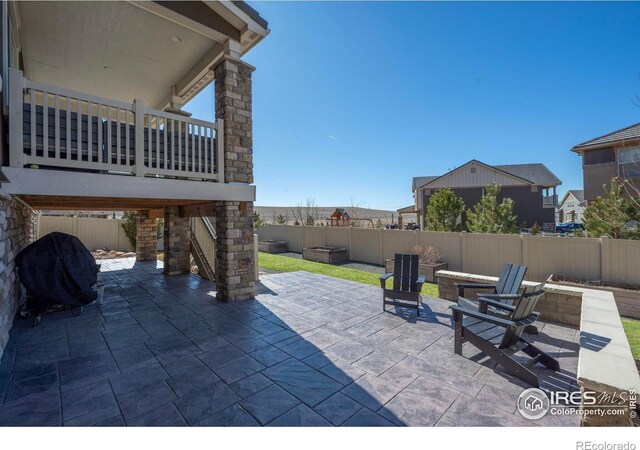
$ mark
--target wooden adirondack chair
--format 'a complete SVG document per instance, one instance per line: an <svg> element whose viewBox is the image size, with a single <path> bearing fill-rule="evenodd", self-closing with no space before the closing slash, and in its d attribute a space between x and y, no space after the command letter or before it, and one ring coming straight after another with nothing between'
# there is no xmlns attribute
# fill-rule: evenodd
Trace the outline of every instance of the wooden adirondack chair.
<svg viewBox="0 0 640 450"><path fill-rule="evenodd" d="M419 259L418 255L400 254L395 254L394 274L388 273L380 276L380 284L383 291L383 311L386 311L386 305L403 306L416 309L419 317L421 298L420 294L425 278L424 276L419 276L418 270L419 266ZM386 280L393 276L393 289L386 289Z"/></svg>
<svg viewBox="0 0 640 450"><path fill-rule="evenodd" d="M539 377L530 369L538 362L555 371L560 370L559 364L555 359L525 340L522 336L526 328L536 321L539 315L534 309L538 301L544 293L542 284L525 287L520 299L511 305L491 299L480 297L479 302L479 310L465 308L459 305L452 306L455 335L454 352L462 356L462 344L467 341L520 379L534 386L539 388ZM512 357L519 350L532 358L526 363L522 364ZM487 310L489 306L505 311L506 315L502 316L488 315Z"/></svg>
<svg viewBox="0 0 640 450"><path fill-rule="evenodd" d="M483 297L495 300L500 301L506 304L512 304L521 297L519 291L527 270L527 266L514 265L506 262L503 266L502 271L496 284L468 283L456 283L458 294L458 304L464 307L478 310L479 302L465 298L465 289L469 288L493 291L480 294Z"/></svg>

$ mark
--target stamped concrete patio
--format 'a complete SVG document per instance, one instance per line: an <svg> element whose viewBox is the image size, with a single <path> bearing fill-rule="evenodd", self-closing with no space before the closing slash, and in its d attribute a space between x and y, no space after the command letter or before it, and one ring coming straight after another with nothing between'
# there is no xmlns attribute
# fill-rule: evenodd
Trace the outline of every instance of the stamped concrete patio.
<svg viewBox="0 0 640 450"><path fill-rule="evenodd" d="M0 426L90 426L181 426L333 426L488 426L579 425L577 415L547 416L535 422L524 419L516 412L516 398L526 386L499 369L470 346L465 346L466 358L454 355L448 302L424 296L420 318L405 309L383 313L379 288L304 272L264 275L255 300L228 304L215 301L215 285L193 274L174 277L163 277L160 263L141 263L128 259L102 261L101 281L107 285L102 303L86 307L80 317L67 312L47 314L37 329L28 322L17 320L0 364ZM545 388L557 390L576 389L577 330L550 324L540 324L536 344L560 360L561 374L541 369Z"/></svg>

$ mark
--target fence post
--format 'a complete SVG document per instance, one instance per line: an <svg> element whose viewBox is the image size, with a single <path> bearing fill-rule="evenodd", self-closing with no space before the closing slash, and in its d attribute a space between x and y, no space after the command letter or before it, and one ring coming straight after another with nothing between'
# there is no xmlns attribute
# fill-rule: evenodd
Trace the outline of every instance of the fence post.
<svg viewBox="0 0 640 450"><path fill-rule="evenodd" d="M462 272L467 272L468 270L468 257L467 236L467 232L464 231L460 233L461 243L461 268Z"/></svg>
<svg viewBox="0 0 640 450"><path fill-rule="evenodd" d="M384 230L380 229L378 230L379 234L379 264L385 265L384 264L384 240L383 231Z"/></svg>
<svg viewBox="0 0 640 450"><path fill-rule="evenodd" d="M521 265L528 267L527 273L525 277L529 278L532 273L529 263L530 254L529 253L529 248L530 242L529 240L530 236L525 234L521 234L521 254L522 256ZM538 270L535 267L534 270Z"/></svg>
<svg viewBox="0 0 640 450"><path fill-rule="evenodd" d="M12 167L22 167L24 163L23 142L22 144L23 136L23 79L21 71L14 69L9 69L9 90L8 94L9 106L9 119L8 123L9 127L9 165ZM44 105L45 115L47 110L47 105ZM2 161L2 165L7 165L5 161ZM31 124L32 128L37 125ZM35 147L35 142L31 144Z"/></svg>
<svg viewBox="0 0 640 450"><path fill-rule="evenodd" d="M349 230L348 235L348 252L349 260L352 260L352 235L353 227L349 226L348 229Z"/></svg>
<svg viewBox="0 0 640 450"><path fill-rule="evenodd" d="M144 159L144 127L145 109L143 100L135 98L133 105L135 117L135 176L144 177L146 170ZM152 146L150 142L148 146Z"/></svg>
<svg viewBox="0 0 640 450"><path fill-rule="evenodd" d="M302 235L302 239L301 240L302 242L301 245L303 251L305 247L305 240L306 242L305 235L306 235L305 230L305 225L303 224L301 224Z"/></svg>
<svg viewBox="0 0 640 450"><path fill-rule="evenodd" d="M327 246L327 232L328 226L325 226L324 229L324 241L323 245L326 246Z"/></svg>
<svg viewBox="0 0 640 450"><path fill-rule="evenodd" d="M601 249L601 281L612 281L611 266L611 241L609 237L600 237Z"/></svg>

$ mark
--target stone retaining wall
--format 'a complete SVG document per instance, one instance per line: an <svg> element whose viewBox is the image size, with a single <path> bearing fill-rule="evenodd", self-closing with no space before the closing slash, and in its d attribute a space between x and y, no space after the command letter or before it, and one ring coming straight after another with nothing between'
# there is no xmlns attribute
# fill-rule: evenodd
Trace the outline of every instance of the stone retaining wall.
<svg viewBox="0 0 640 450"><path fill-rule="evenodd" d="M15 265L15 257L24 247L35 240L37 227L37 217L33 210L13 196L6 196L0 193L0 357L9 339L9 332L19 305L21 288Z"/></svg>
<svg viewBox="0 0 640 450"><path fill-rule="evenodd" d="M580 319L582 300L582 290L578 288L552 284L545 284L545 294L539 301L536 308L540 313L541 320L578 327L580 323ZM438 281L439 298L457 302L457 290L455 283L473 282L478 283L496 283L498 278L494 277L450 271L438 271L436 274ZM477 293L488 292L483 290L465 289L465 296L471 299L477 299ZM522 285L534 285L538 283L525 281Z"/></svg>

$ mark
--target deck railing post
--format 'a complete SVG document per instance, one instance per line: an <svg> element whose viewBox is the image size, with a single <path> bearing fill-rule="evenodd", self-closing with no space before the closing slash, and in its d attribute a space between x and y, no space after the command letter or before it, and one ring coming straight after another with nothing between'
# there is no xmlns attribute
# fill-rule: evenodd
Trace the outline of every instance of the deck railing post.
<svg viewBox="0 0 640 450"><path fill-rule="evenodd" d="M144 159L144 152L145 108L143 100L139 99L135 99L133 105L135 117L135 176L145 177L146 169Z"/></svg>
<svg viewBox="0 0 640 450"><path fill-rule="evenodd" d="M216 136L217 166L218 182L222 183L226 182L225 178L224 149L225 144L224 141L224 120L220 118L216 120Z"/></svg>
<svg viewBox="0 0 640 450"><path fill-rule="evenodd" d="M23 146L23 99L24 79L20 70L14 69L9 69L9 158L9 165L12 167L23 167L24 163ZM46 115L47 105L44 105L43 109ZM36 124L31 124L32 128ZM4 160L1 164L5 165Z"/></svg>

